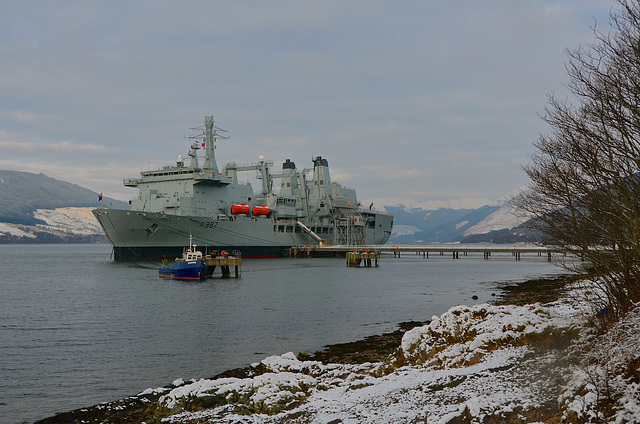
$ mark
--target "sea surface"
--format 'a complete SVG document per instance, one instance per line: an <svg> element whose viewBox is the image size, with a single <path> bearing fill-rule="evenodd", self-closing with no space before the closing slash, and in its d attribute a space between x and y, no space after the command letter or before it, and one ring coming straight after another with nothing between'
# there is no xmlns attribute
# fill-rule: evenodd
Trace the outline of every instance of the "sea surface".
<svg viewBox="0 0 640 424"><path fill-rule="evenodd" d="M166 386L176 379L208 378L226 370L257 362L270 355L302 351L312 353L330 344L354 341L367 336L396 330L399 322L428 320L455 305L492 301L504 285L564 272L535 254L524 254L518 263L509 255L494 254L488 261L480 254L456 258L431 254L429 258L408 254L398 258L384 254L378 268L346 268L344 258L306 259L244 259L239 279L212 278L201 282L184 282L158 278L158 263L112 262L110 245L0 245L0 261L4 269L0 276L0 423L32 422L65 411L134 395L150 387Z"/></svg>

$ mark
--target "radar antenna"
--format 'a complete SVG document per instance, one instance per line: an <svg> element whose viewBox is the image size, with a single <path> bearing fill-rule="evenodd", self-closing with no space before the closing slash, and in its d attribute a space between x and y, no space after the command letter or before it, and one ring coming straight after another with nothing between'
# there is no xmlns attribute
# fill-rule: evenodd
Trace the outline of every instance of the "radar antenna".
<svg viewBox="0 0 640 424"><path fill-rule="evenodd" d="M191 147L195 154L199 148L204 148L205 154L203 169L206 170L211 171L214 175L219 173L215 157L215 144L218 139L229 139L228 131L214 125L213 116L205 116L204 121L204 125L192 128L189 130L198 130L202 133L187 138L193 143Z"/></svg>

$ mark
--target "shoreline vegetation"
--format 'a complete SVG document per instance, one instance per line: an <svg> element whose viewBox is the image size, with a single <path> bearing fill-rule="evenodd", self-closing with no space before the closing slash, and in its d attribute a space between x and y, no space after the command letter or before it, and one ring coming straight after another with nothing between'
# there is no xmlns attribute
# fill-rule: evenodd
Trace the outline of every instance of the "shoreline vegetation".
<svg viewBox="0 0 640 424"><path fill-rule="evenodd" d="M179 379L166 388L146 391L134 396L62 413L37 421L36 424L107 423L117 424L134 422L159 423L176 414L175 409L168 409L163 398L168 390L187 384ZM358 366L386 363L396 355L395 361L403 343L403 337L410 331L429 324L429 322L413 322L399 323L397 331L372 336L353 342L329 345L323 350L312 354L301 352L294 359L304 364L313 363L320 363L327 367L333 364L346 364ZM568 287L586 276L582 275L563 275L554 277L529 280L521 283L514 283L503 287L492 304L498 306L502 305L521 306L535 304L545 304L556 301L565 296ZM522 407L511 408L511 413L501 412L501 416L490 417L485 415L483 422L493 423L510 422L516 418L522 422L531 422L526 419L543 420L550 423L562 422L554 419L560 414L556 403L551 403L524 411ZM274 370L263 361L246 367L226 371L211 378L213 381L225 379L250 379ZM254 417L257 421L252 420L247 422L291 423L313 421L303 413L300 417L288 416L278 420L270 412L245 409L240 414ZM183 400L182 408L186 411L206 410L223 404L227 401L217 396L198 397L193 395L188 402ZM450 420L440 422L453 424L470 422L472 412L466 407L451 415ZM551 340L533 347L536 352L527 356L542 354L559 341L555 337ZM168 422L221 422L212 417L207 419L202 419ZM564 336L561 344L567 344ZM447 388L447 384L443 384L441 389ZM338 418L335 423L344 422ZM460 384L453 381L450 385ZM264 414L264 421L259 419Z"/></svg>

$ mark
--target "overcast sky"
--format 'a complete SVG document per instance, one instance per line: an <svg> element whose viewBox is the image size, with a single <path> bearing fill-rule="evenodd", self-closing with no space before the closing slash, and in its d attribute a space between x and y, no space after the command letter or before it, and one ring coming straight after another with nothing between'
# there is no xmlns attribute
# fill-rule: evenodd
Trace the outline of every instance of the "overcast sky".
<svg viewBox="0 0 640 424"><path fill-rule="evenodd" d="M169 164L188 152L190 128L202 125L204 115L214 115L216 125L230 131L231 139L217 144L217 164L255 162L260 155L274 161L276 171L288 157L300 168L312 166L312 156L328 158L333 180L357 189L362 204L426 207L476 207L490 203L528 182L521 168L533 153L532 142L549 129L538 117L546 105L549 92L564 93L566 50L593 42L592 25L606 31L612 0L280 1L0 1L0 169L40 172L123 200L138 194L122 185L122 178L139 176L140 170Z"/></svg>

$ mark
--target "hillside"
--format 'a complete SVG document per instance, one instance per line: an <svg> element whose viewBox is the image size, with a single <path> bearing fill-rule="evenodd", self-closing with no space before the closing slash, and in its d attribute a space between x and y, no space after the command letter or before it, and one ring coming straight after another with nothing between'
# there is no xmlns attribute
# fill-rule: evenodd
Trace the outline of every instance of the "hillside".
<svg viewBox="0 0 640 424"><path fill-rule="evenodd" d="M53 210L57 208L74 207L98 207L98 193L74 184L49 177L43 174L37 174L15 171L0 170L0 222L24 225L46 224L45 221L35 216L35 212L39 209ZM127 207L126 203L118 200L105 198L104 201L112 203L114 207Z"/></svg>
<svg viewBox="0 0 640 424"><path fill-rule="evenodd" d="M68 207L70 208L42 209L35 210L34 216L44 224L28 225L0 222L0 243L5 244L61 243L104 243L109 242L91 211L94 207Z"/></svg>
<svg viewBox="0 0 640 424"><path fill-rule="evenodd" d="M58 180L45 175L14 171L0 170L0 243L61 243L108 242L102 230L91 213L92 208L99 206L98 193L68 182ZM103 201L114 207L128 208L125 202L105 197Z"/></svg>

